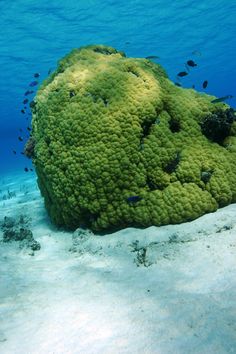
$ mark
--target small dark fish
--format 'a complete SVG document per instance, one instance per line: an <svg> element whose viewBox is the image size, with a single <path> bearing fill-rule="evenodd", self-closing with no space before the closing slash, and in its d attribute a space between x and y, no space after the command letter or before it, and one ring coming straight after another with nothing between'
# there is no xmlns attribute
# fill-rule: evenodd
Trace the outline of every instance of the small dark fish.
<svg viewBox="0 0 236 354"><path fill-rule="evenodd" d="M19 135L18 140L22 142L23 140L24 139L20 136Z"/></svg>
<svg viewBox="0 0 236 354"><path fill-rule="evenodd" d="M30 171L33 171L32 167L31 169L30 167Z"/></svg>
<svg viewBox="0 0 236 354"><path fill-rule="evenodd" d="M176 169L180 161L180 152L177 152L174 158L171 160L169 162L164 168L164 171L168 173L169 174L173 173Z"/></svg>
<svg viewBox="0 0 236 354"><path fill-rule="evenodd" d="M21 155L25 155L24 152L20 152Z"/></svg>
<svg viewBox="0 0 236 354"><path fill-rule="evenodd" d="M175 81L175 85L179 87L181 87L181 84L176 82Z"/></svg>
<svg viewBox="0 0 236 354"><path fill-rule="evenodd" d="M203 88L205 89L208 85L208 81L206 80L205 80L202 85Z"/></svg>
<svg viewBox="0 0 236 354"><path fill-rule="evenodd" d="M201 52L197 50L196 50L192 52L192 54L197 56L201 56Z"/></svg>
<svg viewBox="0 0 236 354"><path fill-rule="evenodd" d="M51 67L48 71L48 75L50 75L52 71Z"/></svg>
<svg viewBox="0 0 236 354"><path fill-rule="evenodd" d="M39 73L35 73L34 76L36 78L37 78L41 75Z"/></svg>
<svg viewBox="0 0 236 354"><path fill-rule="evenodd" d="M185 71L181 72L180 72L176 75L180 77L183 77L189 74Z"/></svg>
<svg viewBox="0 0 236 354"><path fill-rule="evenodd" d="M193 67L197 66L197 64L192 60L188 60L187 63L188 66Z"/></svg>
<svg viewBox="0 0 236 354"><path fill-rule="evenodd" d="M128 41L124 43L127 45L131 43Z"/></svg>
<svg viewBox="0 0 236 354"><path fill-rule="evenodd" d="M29 127L26 128L28 129L26 130L31 131L31 128Z"/></svg>
<svg viewBox="0 0 236 354"><path fill-rule="evenodd" d="M195 89L195 85L193 83L192 88Z"/></svg>
<svg viewBox="0 0 236 354"><path fill-rule="evenodd" d="M25 172L28 172L29 170L26 166L24 169Z"/></svg>
<svg viewBox="0 0 236 354"><path fill-rule="evenodd" d="M232 95L229 95L225 96L212 100L211 103L217 103L225 101L225 100L233 98L233 96Z"/></svg>
<svg viewBox="0 0 236 354"><path fill-rule="evenodd" d="M23 108L21 111L22 114L25 114L25 110Z"/></svg>
<svg viewBox="0 0 236 354"><path fill-rule="evenodd" d="M16 151L14 150L13 151L13 152L16 156Z"/></svg>
<svg viewBox="0 0 236 354"><path fill-rule="evenodd" d="M38 81L32 81L29 85L30 87L34 87L34 86L38 85Z"/></svg>
<svg viewBox="0 0 236 354"><path fill-rule="evenodd" d="M24 99L23 104L27 104L29 100L28 99Z"/></svg>
<svg viewBox="0 0 236 354"><path fill-rule="evenodd" d="M143 199L139 196L130 196L132 197L128 197L127 200L129 203L135 203Z"/></svg>
<svg viewBox="0 0 236 354"><path fill-rule="evenodd" d="M35 92L32 90L27 90L24 95L26 96L31 94Z"/></svg>
<svg viewBox="0 0 236 354"><path fill-rule="evenodd" d="M160 57L155 55L152 55L145 57L145 59L160 59Z"/></svg>

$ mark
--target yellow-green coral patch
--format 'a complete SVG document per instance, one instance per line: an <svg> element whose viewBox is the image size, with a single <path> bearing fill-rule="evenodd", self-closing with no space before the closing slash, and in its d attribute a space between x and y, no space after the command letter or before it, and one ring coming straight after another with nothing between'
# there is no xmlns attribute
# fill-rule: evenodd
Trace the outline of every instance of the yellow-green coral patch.
<svg viewBox="0 0 236 354"><path fill-rule="evenodd" d="M220 143L210 140L203 132L202 123L206 117L216 113L216 106L223 111L229 108L224 104L213 105L211 96L175 86L168 78L162 67L146 59L125 58L124 53L107 46L92 45L74 50L60 61L57 68L41 86L36 96L33 111L32 134L35 144L33 161L36 167L40 189L45 199L45 205L53 221L58 225L75 228L81 225L90 227L95 231L112 230L129 226L138 226L143 227L188 221L223 206L236 201L236 127L234 121L228 136Z"/></svg>

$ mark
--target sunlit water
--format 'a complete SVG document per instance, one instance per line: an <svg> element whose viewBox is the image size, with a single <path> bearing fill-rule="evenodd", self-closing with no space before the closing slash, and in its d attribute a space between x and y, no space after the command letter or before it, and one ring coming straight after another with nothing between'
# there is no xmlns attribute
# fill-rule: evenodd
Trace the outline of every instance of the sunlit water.
<svg viewBox="0 0 236 354"><path fill-rule="evenodd" d="M0 171L23 169L31 164L20 154L24 142L18 141L19 129L23 129L22 136L26 139L30 116L21 113L23 96L35 72L40 72L40 82L47 76L48 70L55 68L57 60L69 52L72 48L93 43L110 45L125 51L128 56L137 57L144 57L150 55L156 55L160 57L158 61L164 66L172 80L176 80L176 74L185 68L184 63L189 59L194 59L198 64L188 77L182 79L183 86L190 87L194 84L197 90L202 91L202 82L207 79L209 83L205 91L218 96L222 96L230 94L236 96L236 87L235 83L236 71L235 61L236 41L236 1L212 0L199 1L185 0L180 1L166 0L115 0L46 1L22 0L13 1L1 0L0 5L0 21L1 25L0 44L0 64L1 68L0 83L0 115L1 119L0 140ZM236 108L236 100L232 99L229 103ZM198 51L202 55L192 55L192 51ZM12 150L17 150L17 155L13 154Z"/></svg>

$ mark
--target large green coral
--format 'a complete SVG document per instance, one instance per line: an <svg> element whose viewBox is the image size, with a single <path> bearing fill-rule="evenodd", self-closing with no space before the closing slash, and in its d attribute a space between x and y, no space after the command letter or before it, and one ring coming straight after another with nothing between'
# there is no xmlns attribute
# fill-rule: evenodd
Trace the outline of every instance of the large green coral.
<svg viewBox="0 0 236 354"><path fill-rule="evenodd" d="M223 103L211 104L213 97L176 86L170 81L162 67L146 59L127 58L124 54L110 47L99 45L93 45L74 50L60 61L56 70L41 86L32 106L33 116L32 124L33 128L30 144L33 149L32 155L38 177L38 183L51 219L55 224L73 229L82 225L90 228L94 231L110 231L131 226L143 227L173 223L179 223L195 219L205 213L214 211L219 207L236 201L236 132L235 121L230 123L229 134L219 144L204 134L203 124L207 117L226 113L229 107Z"/></svg>

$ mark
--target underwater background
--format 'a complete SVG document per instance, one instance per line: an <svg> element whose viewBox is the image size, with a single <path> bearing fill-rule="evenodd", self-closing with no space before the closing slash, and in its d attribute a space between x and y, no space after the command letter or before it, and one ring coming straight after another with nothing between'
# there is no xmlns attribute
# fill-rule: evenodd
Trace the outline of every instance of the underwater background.
<svg viewBox="0 0 236 354"><path fill-rule="evenodd" d="M180 82L183 87L192 88L193 84L196 90L205 92L219 97L229 95L234 97L226 102L236 108L236 86L235 82L236 72L235 60L236 46L236 1L211 0L197 1L185 0L179 1L165 0L150 0L146 1L138 0L115 0L44 1L20 0L12 1L0 0L0 21L2 30L0 36L0 65L1 69L0 82L0 174L13 171L24 171L24 167L31 168L31 162L21 154L29 133L30 121L31 117L29 107L22 113L24 96L25 92L30 89L29 84L35 79L34 74L39 73L39 85L47 76L49 71L55 69L58 60L74 48L90 44L105 44L124 51L130 57L159 56L155 60L165 68L171 80L176 81L176 76L178 72L186 70L185 63L191 59L198 63L196 67L192 68L188 76L181 78ZM209 81L207 86L204 90L202 85L205 80ZM23 137L23 141L19 141L19 136Z"/></svg>
<svg viewBox="0 0 236 354"><path fill-rule="evenodd" d="M73 232L58 228L50 222L31 161L23 155L24 146L30 134L31 118L29 104L41 83L57 65L57 61L69 53L71 49L92 44L104 44L125 52L128 57L152 57L153 61L162 65L172 81L182 86L219 97L233 96L224 102L236 108L235 62L236 44L236 0L208 0L72 0L0 0L0 244L0 354L175 354L221 354L236 353L236 202L188 222L143 228L128 227L104 236L95 235L89 230L82 227ZM185 65L190 60L194 61L198 66ZM184 77L176 77L179 72L188 72ZM230 169L221 173L227 177ZM28 91L35 91L30 95L24 95ZM220 153L216 160L221 161ZM131 196L135 201L138 196Z"/></svg>

